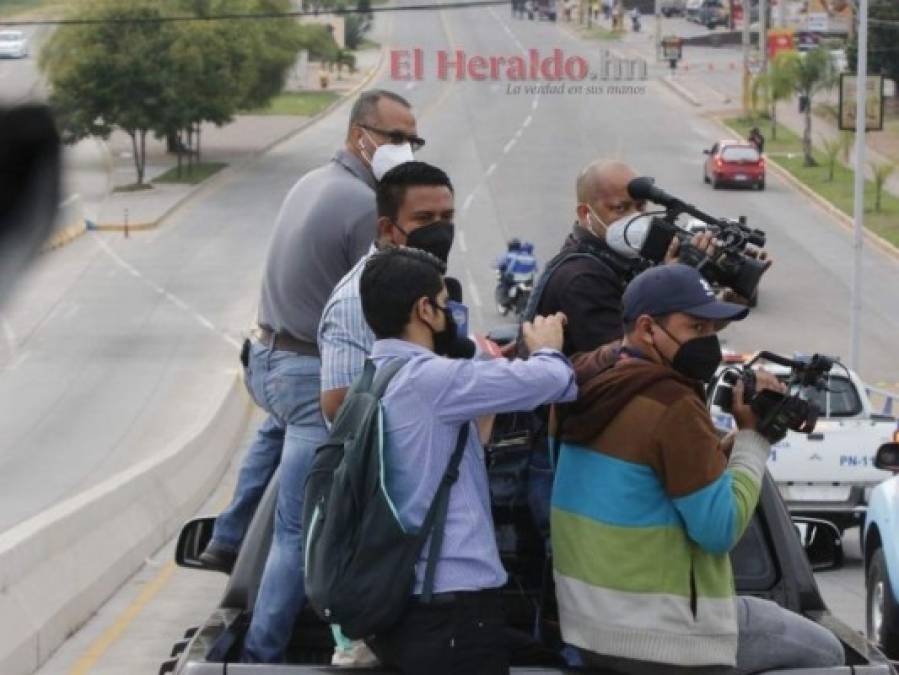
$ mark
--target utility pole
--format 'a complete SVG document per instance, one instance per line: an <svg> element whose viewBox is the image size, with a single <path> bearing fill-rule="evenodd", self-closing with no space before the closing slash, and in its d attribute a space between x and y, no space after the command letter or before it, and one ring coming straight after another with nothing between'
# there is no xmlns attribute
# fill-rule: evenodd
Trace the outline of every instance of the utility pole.
<svg viewBox="0 0 899 675"><path fill-rule="evenodd" d="M760 62L761 66L760 73L767 76L768 70L767 39L768 29L768 0L759 0L759 36L758 43Z"/></svg>
<svg viewBox="0 0 899 675"><path fill-rule="evenodd" d="M750 60L750 18L751 13L749 5L750 0L742 0L743 16L743 30L742 37L743 59L743 78L742 82L743 112L744 116L748 117L750 113L750 79L751 75L749 66Z"/></svg>
<svg viewBox="0 0 899 675"><path fill-rule="evenodd" d="M856 89L856 137L854 179L854 225L853 248L853 268L851 298L850 333L850 367L858 372L860 362L860 348L862 293L863 231L864 225L864 191L866 142L865 138L866 128L868 21L868 0L860 0L858 15L859 20Z"/></svg>
<svg viewBox="0 0 899 675"><path fill-rule="evenodd" d="M781 29L785 28L787 23L786 16L786 12L787 0L778 0L778 25Z"/></svg>
<svg viewBox="0 0 899 675"><path fill-rule="evenodd" d="M661 0L655 0L655 5L654 9L655 13L655 48L657 61L660 57L661 53L662 23L661 4Z"/></svg>

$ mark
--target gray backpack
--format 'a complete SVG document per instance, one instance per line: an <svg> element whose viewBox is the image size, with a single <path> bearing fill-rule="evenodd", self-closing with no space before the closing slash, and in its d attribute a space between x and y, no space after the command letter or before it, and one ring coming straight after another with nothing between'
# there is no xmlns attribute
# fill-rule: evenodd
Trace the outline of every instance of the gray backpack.
<svg viewBox="0 0 899 675"><path fill-rule="evenodd" d="M374 364L368 359L362 374L354 383L338 413L327 441L317 451L306 483L303 520L305 534L305 591L313 608L323 620L339 625L346 636L352 639L364 639L385 631L399 620L411 597L415 576L415 565L430 534L431 540L427 562L422 602L430 601L433 591L434 576L441 549L451 487L456 480L469 431L469 423L461 425L455 449L422 526L416 531L405 531L385 487L383 418L380 401L391 379L405 362L392 361L376 372Z"/></svg>

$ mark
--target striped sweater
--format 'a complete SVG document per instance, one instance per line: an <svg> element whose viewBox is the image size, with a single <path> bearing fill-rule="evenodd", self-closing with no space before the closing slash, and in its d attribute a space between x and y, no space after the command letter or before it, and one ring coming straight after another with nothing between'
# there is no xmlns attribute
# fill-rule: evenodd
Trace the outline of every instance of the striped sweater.
<svg viewBox="0 0 899 675"><path fill-rule="evenodd" d="M720 442L695 384L666 367L638 359L620 360L599 373L587 356L574 359L580 386L579 401L563 411L562 444L553 492L551 518L555 581L563 637L567 643L600 654L683 666L734 665L737 648L737 623L733 575L728 553L740 539L756 507L770 444L754 431L742 431Z"/></svg>

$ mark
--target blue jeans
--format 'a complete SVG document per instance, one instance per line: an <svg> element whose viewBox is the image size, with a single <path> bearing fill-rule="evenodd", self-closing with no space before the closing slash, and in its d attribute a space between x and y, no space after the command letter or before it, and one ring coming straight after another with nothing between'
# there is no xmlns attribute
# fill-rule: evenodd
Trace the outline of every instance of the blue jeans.
<svg viewBox="0 0 899 675"><path fill-rule="evenodd" d="M230 504L216 519L211 543L217 546L236 553L239 548L263 494L280 461L285 434L284 429L273 416L269 415L257 431L255 440L248 450L242 462L234 495ZM247 384L252 394L252 373L261 369L253 369L252 362L247 374Z"/></svg>
<svg viewBox="0 0 899 675"><path fill-rule="evenodd" d="M250 626L245 639L243 661L274 663L282 661L296 617L304 603L302 514L305 482L316 449L326 440L327 432L320 409L320 361L318 357L302 356L286 351L273 351L259 344L253 344L250 359L250 382L254 398L283 430L284 436L273 537L263 574Z"/></svg>

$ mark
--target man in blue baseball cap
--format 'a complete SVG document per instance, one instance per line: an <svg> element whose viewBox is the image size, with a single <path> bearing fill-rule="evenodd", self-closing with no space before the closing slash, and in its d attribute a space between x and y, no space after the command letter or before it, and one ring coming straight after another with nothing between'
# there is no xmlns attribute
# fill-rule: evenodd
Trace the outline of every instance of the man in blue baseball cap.
<svg viewBox="0 0 899 675"><path fill-rule="evenodd" d="M560 450L552 497L551 527L557 599L563 639L580 651L587 665L625 673L662 675L731 672L742 673L842 665L844 657L840 642L826 629L769 601L736 595L729 553L752 520L771 445L757 430L757 418L743 399L742 382L734 387L733 412L738 431L722 439L716 432L706 406L703 384L712 378L722 358L717 332L722 323L746 318L747 308L721 301L695 268L673 263L644 271L629 284L623 296L624 340L620 345L573 357L579 390L576 403L558 407L555 430ZM785 391L770 373L757 373L757 388Z"/></svg>

